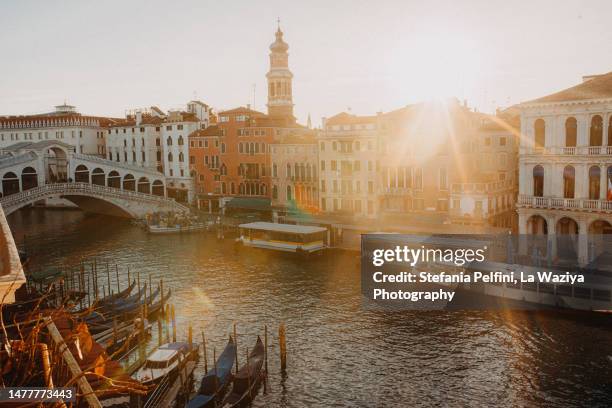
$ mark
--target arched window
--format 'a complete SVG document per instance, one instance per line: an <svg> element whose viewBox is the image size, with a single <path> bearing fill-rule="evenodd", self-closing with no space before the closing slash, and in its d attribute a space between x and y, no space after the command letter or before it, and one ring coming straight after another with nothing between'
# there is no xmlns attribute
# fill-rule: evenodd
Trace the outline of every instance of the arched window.
<svg viewBox="0 0 612 408"><path fill-rule="evenodd" d="M607 140L607 146L612 146L612 114L609 119L608 129Z"/></svg>
<svg viewBox="0 0 612 408"><path fill-rule="evenodd" d="M286 200L288 201L292 200L292 195L291 186L289 185L287 186L286 195Z"/></svg>
<svg viewBox="0 0 612 408"><path fill-rule="evenodd" d="M241 141L239 144L239 153L243 153L243 144Z"/></svg>
<svg viewBox="0 0 612 408"><path fill-rule="evenodd" d="M536 165L533 170L533 195L536 197L543 197L544 183L544 168L540 165Z"/></svg>
<svg viewBox="0 0 612 408"><path fill-rule="evenodd" d="M603 120L600 115L596 115L591 119L590 136L590 146L602 146L603 138Z"/></svg>
<svg viewBox="0 0 612 408"><path fill-rule="evenodd" d="M260 194L262 195L266 195L266 188L265 184L261 184L260 189Z"/></svg>
<svg viewBox="0 0 612 408"><path fill-rule="evenodd" d="M278 164L274 163L272 169L272 175L273 177L277 177L277 165Z"/></svg>
<svg viewBox="0 0 612 408"><path fill-rule="evenodd" d="M569 198L573 199L575 196L575 170L573 166L566 166L564 170L563 176L564 182L564 198Z"/></svg>
<svg viewBox="0 0 612 408"><path fill-rule="evenodd" d="M274 199L278 199L278 187L275 185L274 184L272 191L273 200Z"/></svg>
<svg viewBox="0 0 612 408"><path fill-rule="evenodd" d="M589 170L589 199L593 200L597 200L600 198L601 182L600 183L601 177L601 170L599 166L592 166Z"/></svg>
<svg viewBox="0 0 612 408"><path fill-rule="evenodd" d="M287 162L286 169L286 177L289 178L291 177L291 165L288 163Z"/></svg>
<svg viewBox="0 0 612 408"><path fill-rule="evenodd" d="M172 138L169 136L168 135L167 142L167 146L171 146L172 144Z"/></svg>
<svg viewBox="0 0 612 408"><path fill-rule="evenodd" d="M612 201L612 166L607 167L607 179L606 194L606 198L608 201Z"/></svg>
<svg viewBox="0 0 612 408"><path fill-rule="evenodd" d="M180 135L178 139L178 145L181 146L185 143L184 142L182 135Z"/></svg>
<svg viewBox="0 0 612 408"><path fill-rule="evenodd" d="M545 146L545 123L543 119L537 119L535 122L534 128L535 134L535 148L544 148Z"/></svg>
<svg viewBox="0 0 612 408"><path fill-rule="evenodd" d="M565 147L576 147L577 143L577 120L573 117L571 117L566 120L565 125L566 134L565 143Z"/></svg>
<svg viewBox="0 0 612 408"><path fill-rule="evenodd" d="M173 161L173 157L172 152L169 152L168 155L168 161L171 162Z"/></svg>
<svg viewBox="0 0 612 408"><path fill-rule="evenodd" d="M226 183L224 182L222 182L221 185L222 194L226 194Z"/></svg>
<svg viewBox="0 0 612 408"><path fill-rule="evenodd" d="M180 152L179 155L179 162L184 162L184 156L183 152Z"/></svg>
<svg viewBox="0 0 612 408"><path fill-rule="evenodd" d="M230 187L231 194L235 194L235 186L234 182L231 182Z"/></svg>
<svg viewBox="0 0 612 408"><path fill-rule="evenodd" d="M222 164L220 168L220 174L223 175L227 175L227 169L225 165L226 164Z"/></svg>

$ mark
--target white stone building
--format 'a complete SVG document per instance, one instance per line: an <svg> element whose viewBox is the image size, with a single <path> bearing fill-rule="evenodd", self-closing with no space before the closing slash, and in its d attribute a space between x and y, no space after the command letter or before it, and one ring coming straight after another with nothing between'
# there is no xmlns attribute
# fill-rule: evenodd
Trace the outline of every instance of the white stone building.
<svg viewBox="0 0 612 408"><path fill-rule="evenodd" d="M520 173L518 210L519 218L519 232L525 234L548 235L548 248L552 253L546 255L555 259L577 259L580 264L586 264L597 258L605 248L602 235L612 233L612 72L604 75L585 77L582 83L573 87L520 105L521 114ZM559 242L563 242L563 248L559 248Z"/></svg>
<svg viewBox="0 0 612 408"><path fill-rule="evenodd" d="M96 155L106 155L105 137L107 127L116 120L111 118L91 116L79 114L74 106L64 104L56 106L54 112L44 114L9 116L0 116L0 148L7 147L19 142L36 142L46 140L56 140L74 146L77 153Z"/></svg>
<svg viewBox="0 0 612 408"><path fill-rule="evenodd" d="M341 113L331 118L323 120L323 130L318 135L319 155L319 208L324 213L343 215L353 215L361 217L374 218L378 215L379 201L379 175L378 146L380 121L378 116L358 116L345 113Z"/></svg>
<svg viewBox="0 0 612 408"><path fill-rule="evenodd" d="M165 174L167 182L166 187L168 196L183 202L192 202L194 195L194 183L189 168L189 150L188 135L197 130L207 128L210 123L212 113L209 106L200 101L192 101L187 104L186 110L178 110L165 113L156 107L128 112L125 119L113 124L108 130L107 139L107 158L119 162L155 169Z"/></svg>

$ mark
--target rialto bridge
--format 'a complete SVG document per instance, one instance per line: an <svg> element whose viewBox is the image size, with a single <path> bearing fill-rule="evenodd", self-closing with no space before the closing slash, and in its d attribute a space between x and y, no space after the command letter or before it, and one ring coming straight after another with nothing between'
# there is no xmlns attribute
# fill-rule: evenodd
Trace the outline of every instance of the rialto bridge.
<svg viewBox="0 0 612 408"><path fill-rule="evenodd" d="M72 202L84 210L119 216L138 218L157 211L185 211L189 209L166 195L166 181L164 175L152 169L115 162L99 157L75 153L74 147L65 143L50 140L36 143L23 142L0 150L0 203L7 215L23 207L52 198L63 198Z"/></svg>

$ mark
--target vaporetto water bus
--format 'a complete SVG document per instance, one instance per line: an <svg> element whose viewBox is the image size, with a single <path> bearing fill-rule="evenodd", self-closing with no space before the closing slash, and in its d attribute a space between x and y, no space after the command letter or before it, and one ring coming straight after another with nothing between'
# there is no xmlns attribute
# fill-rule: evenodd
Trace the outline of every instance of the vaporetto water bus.
<svg viewBox="0 0 612 408"><path fill-rule="evenodd" d="M310 254L320 252L326 248L327 229L322 227L262 222L254 222L239 225L240 235L235 241L247 247L275 250L277 251Z"/></svg>

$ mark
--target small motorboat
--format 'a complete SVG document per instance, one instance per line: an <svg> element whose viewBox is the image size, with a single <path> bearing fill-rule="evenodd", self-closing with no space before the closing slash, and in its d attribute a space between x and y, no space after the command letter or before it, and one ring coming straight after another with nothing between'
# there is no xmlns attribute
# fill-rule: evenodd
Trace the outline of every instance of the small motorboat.
<svg viewBox="0 0 612 408"><path fill-rule="evenodd" d="M179 369L180 359L181 362L189 357L190 351L189 344L185 342L176 342L172 343L167 343L160 346L148 357L145 363L132 377L145 385L152 385L156 384L165 377L174 375Z"/></svg>
<svg viewBox="0 0 612 408"><path fill-rule="evenodd" d="M247 405L254 399L257 394L258 388L264 375L263 368L263 364L265 356L265 349L261 338L258 336L256 344L253 350L249 353L247 363L241 367L234 377L233 387L231 391L224 400L221 406L228 408L242 407Z"/></svg>
<svg viewBox="0 0 612 408"><path fill-rule="evenodd" d="M196 396L189 401L186 408L213 408L221 401L233 377L231 372L233 367L236 356L236 346L231 335L228 343L223 351L215 363L213 368L208 371L202 379Z"/></svg>

